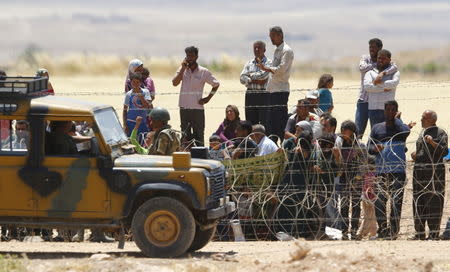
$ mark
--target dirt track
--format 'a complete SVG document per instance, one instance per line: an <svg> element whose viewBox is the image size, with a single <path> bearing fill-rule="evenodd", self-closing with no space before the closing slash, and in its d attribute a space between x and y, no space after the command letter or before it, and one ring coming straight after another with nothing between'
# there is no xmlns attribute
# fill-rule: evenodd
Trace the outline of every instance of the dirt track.
<svg viewBox="0 0 450 272"><path fill-rule="evenodd" d="M0 254L16 255L19 259L0 259L0 271L8 271L4 269L6 261L13 262L18 271L143 271L299 271L424 271L450 271L450 241L362 241L358 242L348 241L298 241L294 242L212 242L202 250L193 254L175 259L151 259L143 257L134 243L127 243L124 250L117 249L117 244L98 244L86 242L82 243L14 242L0 243ZM305 258L301 258L306 253Z"/></svg>

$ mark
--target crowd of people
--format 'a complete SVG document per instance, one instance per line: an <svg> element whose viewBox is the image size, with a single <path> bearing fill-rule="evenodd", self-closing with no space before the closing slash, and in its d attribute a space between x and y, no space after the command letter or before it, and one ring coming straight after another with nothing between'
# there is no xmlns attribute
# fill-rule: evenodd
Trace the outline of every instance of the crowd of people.
<svg viewBox="0 0 450 272"><path fill-rule="evenodd" d="M240 82L246 87L245 98L245 121L236 105L226 106L224 119L209 139L209 158L217 160L236 160L268 155L277 152L285 152L287 160L284 175L279 185L289 189L289 196L278 200L280 205L272 219L284 222L272 227L274 232L281 231L298 236L326 239L325 225L334 226L342 230L343 239L361 239L365 232L357 230L367 222L377 223L376 231L367 232L381 239L398 239L404 189L406 182L406 141L415 123L404 124L395 96L400 74L389 50L383 49L383 42L377 38L369 40L369 54L362 56L359 65L361 76L361 86L356 105L355 121L345 120L340 125L340 133L336 133L338 122L332 114L335 109L332 91L334 80L332 74L323 74L319 79L316 89L308 91L305 97L299 97L295 109L289 109L290 83L294 52L285 41L282 27L275 26L269 29L269 37L275 48L272 60L266 54L266 44L262 41L253 42L253 57L245 65L240 75ZM206 68L198 64L199 49L193 46L185 48L186 55L172 80L173 87L181 84L179 98L180 132L169 125L170 115L166 109L154 105L156 94L155 85L142 61L135 59L130 62L124 86L123 127L138 153L153 155L170 155L177 150L188 150L195 146L204 146L205 114L204 107L215 95L220 85L215 76ZM415 234L412 239L439 239L445 189L445 172L443 159L448 153L448 141L446 132L437 126L437 113L427 109L422 115L421 124L423 128L417 140L416 151L411 154L414 161L413 181L413 210ZM370 120L370 135L366 143L361 142ZM212 89L207 96L203 96L206 82ZM48 72L42 68L36 75L48 77ZM361 206L366 221L360 224ZM16 131L21 131L18 127L26 124L16 122ZM54 93L53 88L49 82L49 92ZM429 229L427 238L425 227L427 223Z"/></svg>

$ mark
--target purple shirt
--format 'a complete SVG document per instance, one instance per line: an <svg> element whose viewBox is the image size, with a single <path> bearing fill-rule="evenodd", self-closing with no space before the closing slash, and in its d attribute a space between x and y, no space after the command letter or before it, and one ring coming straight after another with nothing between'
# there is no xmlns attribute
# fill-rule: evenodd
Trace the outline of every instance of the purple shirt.
<svg viewBox="0 0 450 272"><path fill-rule="evenodd" d="M234 138L236 138L236 135L234 131L229 131L225 130L225 126L223 122L222 122L217 130L214 134L219 136L221 140L221 142L225 142Z"/></svg>

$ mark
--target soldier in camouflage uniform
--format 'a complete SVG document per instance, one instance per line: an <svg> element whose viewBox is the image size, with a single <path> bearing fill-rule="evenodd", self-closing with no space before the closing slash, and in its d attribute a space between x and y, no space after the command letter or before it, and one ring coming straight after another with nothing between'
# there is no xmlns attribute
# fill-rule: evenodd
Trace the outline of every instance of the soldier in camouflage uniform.
<svg viewBox="0 0 450 272"><path fill-rule="evenodd" d="M168 122L170 120L170 116L169 112L165 109L160 107L156 107L151 111L150 115L152 131L147 134L145 142L148 147L148 149L140 145L137 140L137 128L142 120L141 116L136 118L136 125L130 137L132 142L135 146L136 151L140 154L157 155L170 155L174 152L179 151L181 144L181 133L177 131L172 129Z"/></svg>

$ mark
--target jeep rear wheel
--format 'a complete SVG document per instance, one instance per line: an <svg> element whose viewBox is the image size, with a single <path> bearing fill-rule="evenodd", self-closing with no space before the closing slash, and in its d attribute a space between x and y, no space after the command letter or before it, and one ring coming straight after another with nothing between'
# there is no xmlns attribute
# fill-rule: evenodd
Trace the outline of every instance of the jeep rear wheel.
<svg viewBox="0 0 450 272"><path fill-rule="evenodd" d="M191 212L181 201L166 197L157 197L147 201L139 207L133 217L132 228L134 239L136 244L147 257L161 257L165 258L178 256L186 252L189 247L192 243L195 233L195 222Z"/></svg>
<svg viewBox="0 0 450 272"><path fill-rule="evenodd" d="M216 227L217 225L216 223L213 227L205 230L201 230L199 226L196 226L196 231L194 239L191 245L187 251L192 252L200 249L207 245L209 242L213 237L216 231Z"/></svg>

